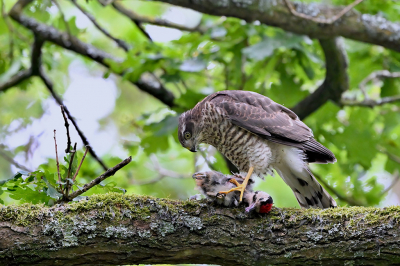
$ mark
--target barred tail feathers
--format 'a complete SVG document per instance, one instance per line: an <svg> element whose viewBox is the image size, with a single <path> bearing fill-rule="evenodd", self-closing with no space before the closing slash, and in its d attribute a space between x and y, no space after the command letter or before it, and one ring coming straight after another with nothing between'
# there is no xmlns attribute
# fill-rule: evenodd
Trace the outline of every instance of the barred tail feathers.
<svg viewBox="0 0 400 266"><path fill-rule="evenodd" d="M278 164L273 165L275 169L287 185L289 185L294 193L297 200L302 208L325 208L336 207L337 205L334 199L329 194L318 182L312 174L307 164L304 159L304 153L298 149L287 146L281 149L282 153Z"/></svg>

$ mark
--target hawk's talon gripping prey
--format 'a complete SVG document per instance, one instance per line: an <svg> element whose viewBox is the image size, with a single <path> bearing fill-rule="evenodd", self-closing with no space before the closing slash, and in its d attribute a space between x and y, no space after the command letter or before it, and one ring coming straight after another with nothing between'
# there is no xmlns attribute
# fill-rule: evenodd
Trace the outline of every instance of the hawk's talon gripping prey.
<svg viewBox="0 0 400 266"><path fill-rule="evenodd" d="M241 184L239 184L235 179L231 179L228 181L238 186L235 188L233 188L227 191L221 191L217 194L223 194L225 195L232 192L236 191L240 191L240 198L239 202L241 202L242 201L244 192L247 186L249 180L253 172L254 168L252 167L251 166L246 177L243 183Z"/></svg>

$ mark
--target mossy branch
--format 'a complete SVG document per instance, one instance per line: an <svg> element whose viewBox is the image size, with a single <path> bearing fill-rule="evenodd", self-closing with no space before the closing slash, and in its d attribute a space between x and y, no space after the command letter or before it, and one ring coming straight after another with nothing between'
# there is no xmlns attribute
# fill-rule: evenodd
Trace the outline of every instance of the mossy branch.
<svg viewBox="0 0 400 266"><path fill-rule="evenodd" d="M267 216L249 216L245 214L243 207L233 208L222 208L203 201L178 201L140 196L129 196L114 193L94 196L89 199L61 206L57 205L50 208L38 205L0 206L0 265L17 265L32 264L49 265L114 264L198 263L228 265L236 265L321 264L384 265L400 263L400 251L399 247L400 233L399 223L400 207L378 208L353 207L322 210L318 209L303 210L274 208Z"/></svg>

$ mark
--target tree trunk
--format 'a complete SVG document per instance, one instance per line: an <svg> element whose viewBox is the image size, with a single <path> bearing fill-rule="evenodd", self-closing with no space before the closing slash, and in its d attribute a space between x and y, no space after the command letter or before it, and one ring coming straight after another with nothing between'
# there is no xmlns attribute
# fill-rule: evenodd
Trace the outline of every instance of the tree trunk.
<svg viewBox="0 0 400 266"><path fill-rule="evenodd" d="M244 214L244 207L232 208L223 208L204 201L177 201L140 196L126 196L119 194L95 195L91 199L64 205L57 205L51 208L38 205L0 206L0 265L26 265L30 264L51 265L129 264L184 263L232 265L322 264L381 265L396 264L400 263L400 232L399 223L400 207L391 207L382 209L360 207L319 210L280 209L275 208L266 216Z"/></svg>

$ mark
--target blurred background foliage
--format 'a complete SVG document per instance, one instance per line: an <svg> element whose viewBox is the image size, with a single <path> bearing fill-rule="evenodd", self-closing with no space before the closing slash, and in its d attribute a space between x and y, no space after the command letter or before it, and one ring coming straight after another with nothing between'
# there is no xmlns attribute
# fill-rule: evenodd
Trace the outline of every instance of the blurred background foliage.
<svg viewBox="0 0 400 266"><path fill-rule="evenodd" d="M24 10L25 15L66 32L122 60L118 63L110 61L111 69L107 69L95 62L48 42L42 48L44 69L94 149L109 168L128 156L132 156L134 161L113 176L83 195L102 193L115 190L175 199L185 199L197 193L191 176L194 172L211 168L229 174L224 158L210 147L203 146L203 151L195 154L183 149L177 139L177 116L183 111L191 108L207 95L216 91L230 89L254 91L269 97L275 101L290 108L316 89L325 77L325 59L318 41L257 23L247 23L239 19L223 17L215 17L156 2L142 1L117 1L125 8L152 19L159 18L193 30L187 31L147 24L141 24L153 41L149 40L139 27L110 4L105 6L97 1L77 1L78 5L90 13L103 28L129 45L128 53L97 29L89 19L70 1L35 1ZM338 160L336 164L310 166L316 175L321 178L340 206L351 205L380 206L399 203L400 186L396 183L400 159L400 116L398 102L372 108L340 105L328 102L303 121L312 129L317 140L334 152ZM29 183L29 178L21 174L17 162L28 172L40 170L54 187L57 178L53 134L56 128L60 163L65 155L66 141L64 122L58 106L41 81L35 77L24 81L0 94L0 181L0 202L5 204L27 202L52 204L51 198L42 181L20 188L23 182ZM29 68L33 34L6 15L16 0L2 0L2 15L0 21L0 85L21 70ZM375 70L400 71L400 54L382 47L345 39L345 47L349 60L350 89L342 96L355 100L363 100L365 96L359 87L360 82ZM272 195L277 207L299 207L293 194L280 178L268 176L265 181L258 180L256 186ZM168 107L154 97L140 90L128 81L137 81L140 76L161 83L175 96L175 107ZM400 8L396 1L365 1L355 8L362 13L378 14L392 21L400 20ZM400 78L367 83L365 92L370 99L400 95ZM77 178L77 185L84 184L104 172L95 159L88 155ZM78 143L78 159L82 157L84 149L75 129L71 126L72 141ZM352 0L327 1L335 5L348 5ZM124 72L123 77L112 74ZM36 197L30 193L42 194Z"/></svg>

